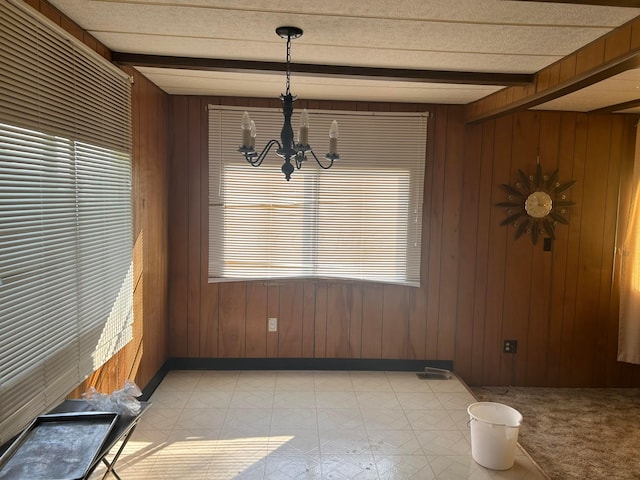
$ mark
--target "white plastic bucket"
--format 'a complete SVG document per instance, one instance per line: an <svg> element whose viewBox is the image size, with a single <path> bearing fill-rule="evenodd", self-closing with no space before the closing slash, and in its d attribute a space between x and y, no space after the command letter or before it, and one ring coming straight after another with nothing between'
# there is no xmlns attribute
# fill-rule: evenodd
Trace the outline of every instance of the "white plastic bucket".
<svg viewBox="0 0 640 480"><path fill-rule="evenodd" d="M492 402L477 402L468 406L467 410L470 417L470 421L472 456L477 463L487 468L497 470L505 470L510 468L514 465L519 427L523 418L520 412L506 405Z"/></svg>

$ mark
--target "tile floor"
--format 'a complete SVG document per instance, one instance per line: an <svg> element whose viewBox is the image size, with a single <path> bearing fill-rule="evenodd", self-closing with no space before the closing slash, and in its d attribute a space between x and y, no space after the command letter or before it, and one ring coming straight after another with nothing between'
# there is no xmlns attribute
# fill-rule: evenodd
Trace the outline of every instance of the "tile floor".
<svg viewBox="0 0 640 480"><path fill-rule="evenodd" d="M156 479L267 479L271 480L308 479L415 479L419 480L490 479L542 480L546 478L524 453L519 451L513 468L503 472L484 469L471 458L470 435L466 407L475 400L462 383L454 378L450 380L424 380L408 372L314 371L171 371L151 397L152 406L141 420L117 465L117 470L123 480ZM93 474L100 479L99 469Z"/></svg>

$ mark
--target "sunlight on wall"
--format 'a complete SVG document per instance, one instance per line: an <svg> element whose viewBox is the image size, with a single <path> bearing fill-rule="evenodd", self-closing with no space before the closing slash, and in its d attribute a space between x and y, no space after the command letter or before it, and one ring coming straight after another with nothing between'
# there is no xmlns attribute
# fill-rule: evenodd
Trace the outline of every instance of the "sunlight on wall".
<svg viewBox="0 0 640 480"><path fill-rule="evenodd" d="M117 296L114 300L112 307L103 329L100 339L97 344L97 347L92 356L93 360L93 371L104 364L133 338L132 330L133 320L133 261L132 261L127 272Z"/></svg>

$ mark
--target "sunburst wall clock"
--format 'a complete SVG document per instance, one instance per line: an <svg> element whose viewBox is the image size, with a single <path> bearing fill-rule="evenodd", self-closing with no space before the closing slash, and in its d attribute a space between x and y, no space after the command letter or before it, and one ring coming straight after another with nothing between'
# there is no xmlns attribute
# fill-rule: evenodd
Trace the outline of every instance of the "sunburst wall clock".
<svg viewBox="0 0 640 480"><path fill-rule="evenodd" d="M496 206L506 208L507 217L500 224L504 226L512 225L516 228L515 239L519 238L526 233L531 235L532 244L536 245L540 235L545 235L555 240L555 228L559 223L568 224L568 220L565 216L568 207L575 206L575 202L567 200L566 191L575 184L575 180L570 181L562 184L558 182L559 169L557 169L550 175L543 175L541 164L537 162L535 175L529 176L519 169L518 173L519 179L514 186L506 184L500 185L508 194L507 201L497 203Z"/></svg>

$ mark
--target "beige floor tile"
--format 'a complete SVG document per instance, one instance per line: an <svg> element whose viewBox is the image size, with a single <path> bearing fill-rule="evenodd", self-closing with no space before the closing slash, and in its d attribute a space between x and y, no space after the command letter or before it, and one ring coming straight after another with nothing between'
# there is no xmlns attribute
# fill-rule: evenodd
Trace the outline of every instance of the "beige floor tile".
<svg viewBox="0 0 640 480"><path fill-rule="evenodd" d="M350 428L352 429L319 430L320 452L323 456L327 455L342 454L354 455L371 454L371 449L368 437L364 428Z"/></svg>
<svg viewBox="0 0 640 480"><path fill-rule="evenodd" d="M395 392L391 391L377 391L373 390L371 391L356 391L356 396L360 409L368 408L389 409L402 409Z"/></svg>
<svg viewBox="0 0 640 480"><path fill-rule="evenodd" d="M266 371L251 371L247 372L240 372L237 380L236 391L242 390L243 391L253 391L266 390L271 391L275 390L276 380L277 376L276 372Z"/></svg>
<svg viewBox="0 0 640 480"><path fill-rule="evenodd" d="M437 396L435 393L423 392L398 392L396 395L403 409L444 409Z"/></svg>
<svg viewBox="0 0 640 480"><path fill-rule="evenodd" d="M314 392L315 388L314 374L313 371L298 371L288 372L277 372L275 387L277 391L313 392Z"/></svg>
<svg viewBox="0 0 640 480"><path fill-rule="evenodd" d="M141 418L136 428L138 430L169 430L173 429L183 410L182 408L156 408L152 406Z"/></svg>
<svg viewBox="0 0 640 480"><path fill-rule="evenodd" d="M453 455L465 455L470 456L471 452L471 448L470 443L462 432L456 430L444 431L429 430L431 431L415 431L416 435L422 447L424 452L427 456L434 455L450 456Z"/></svg>
<svg viewBox="0 0 640 480"><path fill-rule="evenodd" d="M426 456L421 454L413 455L396 455L376 454L374 451L374 457L380 480L435 480L436 477Z"/></svg>
<svg viewBox="0 0 640 480"><path fill-rule="evenodd" d="M321 430L347 429L351 428L364 428L364 423L359 409L332 408L323 409L317 408L318 428Z"/></svg>
<svg viewBox="0 0 640 480"><path fill-rule="evenodd" d="M230 407L235 409L248 408L258 408L269 409L273 407L274 395L275 395L273 390L236 390L232 395Z"/></svg>
<svg viewBox="0 0 640 480"><path fill-rule="evenodd" d="M230 406L233 395L233 391L220 391L216 390L208 391L201 391L195 390L188 398L184 406L186 408L222 408L226 409Z"/></svg>
<svg viewBox="0 0 640 480"><path fill-rule="evenodd" d="M225 419L227 411L227 409L216 409L210 408L206 409L194 408L185 408L176 421L174 429L200 429L202 430L221 429Z"/></svg>
<svg viewBox="0 0 640 480"><path fill-rule="evenodd" d="M315 391L342 392L353 391L353 386L349 372L335 371L328 371L326 372L314 372L314 383Z"/></svg>
<svg viewBox="0 0 640 480"><path fill-rule="evenodd" d="M316 408L292 408L288 409L282 408L274 408L272 412L271 425L272 430L276 430L285 428L300 429L318 429L318 422Z"/></svg>
<svg viewBox="0 0 640 480"><path fill-rule="evenodd" d="M380 430L412 430L412 427L403 409L393 409L361 408L361 414L367 431Z"/></svg>
<svg viewBox="0 0 640 480"><path fill-rule="evenodd" d="M277 456L269 456L266 460L266 464L265 479L272 480L295 480L322 479L322 465L320 455L298 454L297 455Z"/></svg>
<svg viewBox="0 0 640 480"><path fill-rule="evenodd" d="M284 428L276 429L272 428L269 437L268 449L270 456L293 455L320 455L319 433L317 429L306 429Z"/></svg>
<svg viewBox="0 0 640 480"><path fill-rule="evenodd" d="M371 448L374 455L382 454L395 455L423 455L423 450L416 436L412 430L380 430L378 431L369 431L368 436Z"/></svg>
<svg viewBox="0 0 640 480"><path fill-rule="evenodd" d="M356 393L352 391L315 391L316 403L317 409L338 408L343 408L358 409L359 405L357 400Z"/></svg>
<svg viewBox="0 0 640 480"><path fill-rule="evenodd" d="M373 455L345 455L335 454L321 457L322 478L334 480L370 480L379 478Z"/></svg>
<svg viewBox="0 0 640 480"><path fill-rule="evenodd" d="M414 430L418 431L423 430L459 430L458 426L459 424L454 421L449 411L443 409L439 410L417 409L419 410L406 410L404 411L410 424Z"/></svg>
<svg viewBox="0 0 640 480"><path fill-rule="evenodd" d="M468 406L476 401L470 393L466 392L447 392L441 393L437 392L436 396L445 409L450 410L466 410Z"/></svg>
<svg viewBox="0 0 640 480"><path fill-rule="evenodd" d="M273 402L273 408L316 408L316 395L314 391L300 391L276 390Z"/></svg>

